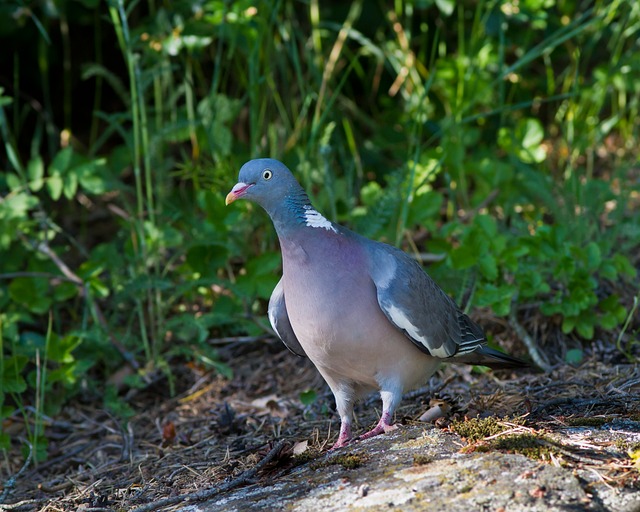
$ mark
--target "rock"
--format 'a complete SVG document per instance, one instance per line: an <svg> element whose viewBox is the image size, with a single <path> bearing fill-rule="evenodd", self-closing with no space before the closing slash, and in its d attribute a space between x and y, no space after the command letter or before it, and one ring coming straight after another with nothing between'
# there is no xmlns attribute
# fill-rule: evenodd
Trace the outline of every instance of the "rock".
<svg viewBox="0 0 640 512"><path fill-rule="evenodd" d="M582 510L587 511L640 512L640 497L629 489L613 490L601 485L603 491L601 498L597 486L589 489L590 495L583 488L580 480L572 470L532 460L522 455L495 452L481 453L459 453L464 444L458 435L438 430L412 426L325 454L294 469L274 482L265 481L239 489L209 501L181 508L183 512L218 512L288 510L303 512L336 511L400 510L405 511L439 510L466 512L477 510L520 512Z"/></svg>

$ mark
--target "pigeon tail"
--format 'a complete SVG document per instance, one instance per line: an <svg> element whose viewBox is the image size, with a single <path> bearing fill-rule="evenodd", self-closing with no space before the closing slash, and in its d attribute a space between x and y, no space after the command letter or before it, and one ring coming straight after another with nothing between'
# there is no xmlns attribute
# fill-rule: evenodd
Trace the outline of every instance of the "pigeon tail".
<svg viewBox="0 0 640 512"><path fill-rule="evenodd" d="M524 361L485 346L475 351L458 357L451 357L451 362L461 363L473 365L480 365L489 367L493 369L505 369L526 368L532 366Z"/></svg>

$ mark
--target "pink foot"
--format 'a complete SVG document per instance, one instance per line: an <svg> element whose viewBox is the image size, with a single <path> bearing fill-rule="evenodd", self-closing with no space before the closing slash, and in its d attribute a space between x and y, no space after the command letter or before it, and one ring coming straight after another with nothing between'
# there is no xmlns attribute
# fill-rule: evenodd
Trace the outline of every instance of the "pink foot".
<svg viewBox="0 0 640 512"><path fill-rule="evenodd" d="M387 433L396 429L399 428L395 425L390 424L390 415L384 412L378 423L373 429L365 433L358 437L359 440L363 440L379 435L383 433Z"/></svg>

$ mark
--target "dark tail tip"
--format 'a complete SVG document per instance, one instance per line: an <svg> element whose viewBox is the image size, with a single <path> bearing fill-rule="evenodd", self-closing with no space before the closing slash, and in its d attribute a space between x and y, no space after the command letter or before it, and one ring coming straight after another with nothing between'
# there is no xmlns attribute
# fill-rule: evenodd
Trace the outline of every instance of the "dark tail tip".
<svg viewBox="0 0 640 512"><path fill-rule="evenodd" d="M478 350L459 358L459 362L467 364L487 366L493 369L505 369L528 368L533 367L530 363L490 348L485 346Z"/></svg>

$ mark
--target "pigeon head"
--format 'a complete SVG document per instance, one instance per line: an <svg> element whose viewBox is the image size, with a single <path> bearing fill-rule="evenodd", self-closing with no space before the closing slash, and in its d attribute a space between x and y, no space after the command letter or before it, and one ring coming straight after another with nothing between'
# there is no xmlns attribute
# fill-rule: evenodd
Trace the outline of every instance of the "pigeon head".
<svg viewBox="0 0 640 512"><path fill-rule="evenodd" d="M307 196L287 167L279 161L271 159L254 159L244 164L239 173L238 181L226 197L225 204L229 204L241 198L250 200L260 205L269 213L273 213L278 207L292 198L300 199Z"/></svg>

